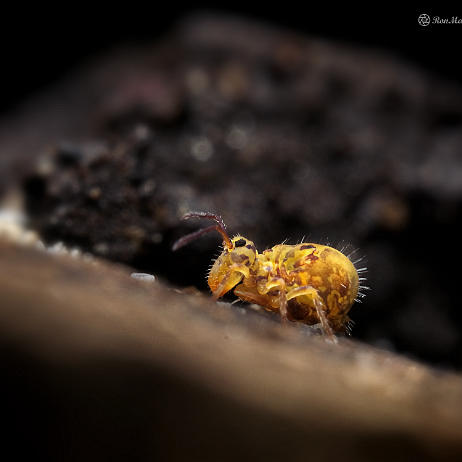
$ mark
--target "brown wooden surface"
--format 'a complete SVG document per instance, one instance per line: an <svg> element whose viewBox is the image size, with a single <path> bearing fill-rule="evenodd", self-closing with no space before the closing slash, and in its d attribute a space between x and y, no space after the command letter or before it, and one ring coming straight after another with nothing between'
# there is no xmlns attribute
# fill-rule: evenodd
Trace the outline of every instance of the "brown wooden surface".
<svg viewBox="0 0 462 462"><path fill-rule="evenodd" d="M207 297L177 293L158 282L146 283L130 278L129 268L16 247L2 242L0 249L0 330L4 400L8 410L4 413L12 436L19 432L27 443L16 448L17 452L31 451L54 460L345 460L459 460L462 456L462 377L439 372L393 354L380 351L354 341L342 340L335 346L292 324L287 329L264 316L212 303Z"/></svg>

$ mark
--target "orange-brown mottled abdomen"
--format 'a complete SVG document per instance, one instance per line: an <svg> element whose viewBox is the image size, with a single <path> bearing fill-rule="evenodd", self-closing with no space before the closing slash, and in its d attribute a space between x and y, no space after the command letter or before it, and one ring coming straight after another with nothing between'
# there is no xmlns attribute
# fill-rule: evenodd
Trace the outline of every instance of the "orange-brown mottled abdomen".
<svg viewBox="0 0 462 462"><path fill-rule="evenodd" d="M225 226L219 215L197 212L186 214L184 218L213 218L218 224L191 234L179 240L174 246L174 250L211 231L216 230L224 237L224 250L214 263L208 278L208 283L216 300L237 285L234 292L241 300L254 303L281 315L283 321L289 320L303 323L308 325L321 324L323 333L330 339L335 339L332 331L344 333L350 320L347 314L358 296L362 296L358 289L365 288L358 283L365 278L359 278L358 271L365 271L365 268L357 269L347 256L335 249L325 245L306 243L291 245L279 244L259 255L253 242L241 236L230 239L225 230Z"/></svg>
<svg viewBox="0 0 462 462"><path fill-rule="evenodd" d="M310 325L316 324L321 322L317 313L316 303L320 302L326 317L334 331L343 332L350 319L347 314L358 295L359 285L359 278L355 267L348 257L335 249L324 245L306 243L295 245L278 245L258 255L259 265L256 275L256 292L247 285L245 280L234 291L237 296L244 300L259 304L269 310L279 313L280 305L279 290L267 290L268 282L280 279L284 281L285 290L287 294L287 316L289 320L301 322Z"/></svg>

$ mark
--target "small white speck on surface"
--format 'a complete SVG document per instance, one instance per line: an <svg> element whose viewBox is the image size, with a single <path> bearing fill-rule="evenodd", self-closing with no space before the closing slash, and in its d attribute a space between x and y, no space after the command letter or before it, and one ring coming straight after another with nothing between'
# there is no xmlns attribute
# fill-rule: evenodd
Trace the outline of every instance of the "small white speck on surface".
<svg viewBox="0 0 462 462"><path fill-rule="evenodd" d="M59 241L60 242L56 242L54 245L47 248L47 251L51 253L57 253L55 254L62 253L66 253L67 249L64 246L63 242Z"/></svg>
<svg viewBox="0 0 462 462"><path fill-rule="evenodd" d="M81 257L82 253L79 248L75 248L70 251L70 255L75 258L77 258Z"/></svg>
<svg viewBox="0 0 462 462"><path fill-rule="evenodd" d="M144 281L150 282L154 282L155 280L155 276L145 273L131 273L131 275L130 275L132 278Z"/></svg>

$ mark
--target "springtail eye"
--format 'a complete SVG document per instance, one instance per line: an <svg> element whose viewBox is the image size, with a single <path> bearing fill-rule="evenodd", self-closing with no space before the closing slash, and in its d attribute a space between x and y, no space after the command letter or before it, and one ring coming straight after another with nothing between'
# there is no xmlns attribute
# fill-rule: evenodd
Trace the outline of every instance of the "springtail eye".
<svg viewBox="0 0 462 462"><path fill-rule="evenodd" d="M242 247L246 245L246 240L242 238L234 242L235 247Z"/></svg>

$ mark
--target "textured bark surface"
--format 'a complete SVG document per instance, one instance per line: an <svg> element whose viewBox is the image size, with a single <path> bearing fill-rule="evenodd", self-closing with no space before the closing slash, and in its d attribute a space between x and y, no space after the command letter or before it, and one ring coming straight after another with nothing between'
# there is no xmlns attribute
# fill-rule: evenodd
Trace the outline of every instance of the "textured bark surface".
<svg viewBox="0 0 462 462"><path fill-rule="evenodd" d="M440 372L354 341L342 340L335 346L292 324L288 329L262 315L211 303L207 296L179 294L158 282L148 283L131 278L129 269L105 263L0 244L0 292L2 296L0 316L4 419L8 424L5 442L14 444L15 453L44 454L48 460L246 460L271 460L459 460L462 455L462 377ZM14 433L21 433L26 444L17 446Z"/></svg>

